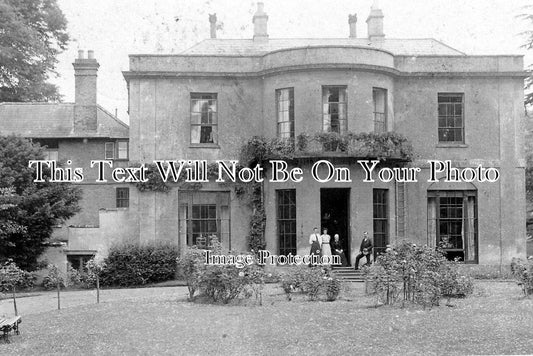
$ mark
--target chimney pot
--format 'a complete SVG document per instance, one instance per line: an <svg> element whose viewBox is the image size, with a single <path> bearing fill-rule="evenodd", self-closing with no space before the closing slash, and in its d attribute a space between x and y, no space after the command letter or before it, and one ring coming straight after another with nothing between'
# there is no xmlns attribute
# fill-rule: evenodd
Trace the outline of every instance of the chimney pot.
<svg viewBox="0 0 533 356"><path fill-rule="evenodd" d="M84 50L78 50L78 59L84 59L85 55L84 54Z"/></svg>
<svg viewBox="0 0 533 356"><path fill-rule="evenodd" d="M210 38L214 39L215 37L216 39L216 26L217 18L216 13L214 14L209 14L210 30Z"/></svg>
<svg viewBox="0 0 533 356"><path fill-rule="evenodd" d="M94 59L94 50L88 50L87 54L88 54L87 58L90 59Z"/></svg>
<svg viewBox="0 0 533 356"><path fill-rule="evenodd" d="M267 27L268 15L264 11L264 4L261 2L257 2L257 10L253 17L252 21L254 25L254 38L253 36L254 41L268 41L268 36Z"/></svg>
<svg viewBox="0 0 533 356"><path fill-rule="evenodd" d="M355 38L357 37L356 33L357 15L358 14L352 14L354 15L349 15L349 20L348 20L350 32L349 38Z"/></svg>

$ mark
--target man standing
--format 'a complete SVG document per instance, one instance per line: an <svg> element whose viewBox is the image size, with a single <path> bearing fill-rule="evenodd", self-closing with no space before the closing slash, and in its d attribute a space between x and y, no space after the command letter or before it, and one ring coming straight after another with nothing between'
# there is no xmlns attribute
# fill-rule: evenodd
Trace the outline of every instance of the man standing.
<svg viewBox="0 0 533 356"><path fill-rule="evenodd" d="M309 243L311 246L310 254L312 259L310 264L311 266L315 265L314 259L316 261L319 257L320 259L321 251L321 247L322 243L321 238L318 232L318 228L316 227L315 227L312 234L310 235L309 239Z"/></svg>
<svg viewBox="0 0 533 356"><path fill-rule="evenodd" d="M355 265L355 270L358 270L359 264L360 259L364 256L366 257L367 264L370 264L370 256L373 247L372 242L368 236L368 232L364 231L363 235L363 239L360 246L360 251L358 255L356 256Z"/></svg>

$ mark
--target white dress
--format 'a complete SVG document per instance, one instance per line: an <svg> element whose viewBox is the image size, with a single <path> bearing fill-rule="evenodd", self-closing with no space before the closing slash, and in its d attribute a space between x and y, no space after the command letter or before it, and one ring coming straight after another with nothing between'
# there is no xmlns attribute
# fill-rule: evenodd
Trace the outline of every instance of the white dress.
<svg viewBox="0 0 533 356"><path fill-rule="evenodd" d="M322 251L321 249L322 255L323 256L330 256L330 260L332 255L331 250L330 242L331 238L330 235L326 234L322 234L324 235L321 235L322 247ZM324 264L329 264L326 260Z"/></svg>

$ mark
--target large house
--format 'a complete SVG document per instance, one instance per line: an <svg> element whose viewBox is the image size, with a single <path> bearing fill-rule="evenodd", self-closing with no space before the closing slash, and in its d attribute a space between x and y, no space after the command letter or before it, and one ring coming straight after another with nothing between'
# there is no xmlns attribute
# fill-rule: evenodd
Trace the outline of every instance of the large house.
<svg viewBox="0 0 533 356"><path fill-rule="evenodd" d="M386 245L405 238L419 244L444 247L449 257L471 264L500 266L508 264L513 257L525 257L525 226L523 60L521 55L468 55L434 39L388 39L383 32L384 13L373 5L367 20L368 37L356 37L356 15L349 16L349 38L287 39L270 38L267 31L268 17L260 2L253 18L254 39L216 39L215 18L210 19L212 36L180 54L166 55L130 55L130 69L124 73L129 89L130 139L130 160L149 163L155 160L238 160L241 145L256 135L297 140L303 135L318 137L315 133L330 132L346 136L369 132L382 137L406 137L414 150L408 163L391 156L377 167L418 167L417 182L382 181L364 182L365 170L356 160L376 158L376 154L321 148L310 150L289 161L289 166L303 168L303 183L264 181L263 198L266 216L265 229L266 248L273 254L307 254L312 227L327 227L331 236L338 232L353 263L364 230L373 236L376 252L382 251ZM236 250L248 250L249 221L253 211L226 186L210 181L198 189L176 188L166 192L131 192L131 207L139 214L124 236L138 236L138 241L161 240L175 241L181 248L197 243L198 238L215 235L226 245ZM337 167L348 168L352 182L319 182L311 177L311 168L318 160L327 160ZM432 178L429 160L449 161L449 168L465 173L459 181L446 181L444 165ZM500 174L495 182L471 179L480 168ZM326 166L322 165L318 172L324 176Z"/></svg>
<svg viewBox="0 0 533 356"><path fill-rule="evenodd" d="M128 166L128 156L129 128L126 124L97 104L97 73L99 66L93 51L80 51L73 64L75 72L75 103L46 103L38 102L14 103L6 102L0 103L0 135L19 135L33 140L46 147L46 159L62 162L65 166L83 168L85 176L83 182L78 183L83 191L80 212L67 221L59 223L56 227L48 249L42 257L50 263L55 263L64 269L68 260L74 267L79 268L99 250L106 249L112 238L115 227L113 215L119 210L128 210L130 185L114 183L109 174L107 183L96 183L97 171L90 168L91 160L105 159L112 160L115 166ZM72 163L67 165L69 159Z"/></svg>
<svg viewBox="0 0 533 356"><path fill-rule="evenodd" d="M349 15L349 38L298 39L275 39L268 37L268 17L260 2L253 18L254 32L253 39L216 39L216 16L210 16L212 36L182 53L170 55L130 55L130 69L123 74L128 84L130 121L128 154L128 128L95 104L97 61L82 56L76 60L76 104L0 104L1 133L18 133L46 143L51 157L80 159L82 165L97 157L110 158L121 164L151 163L155 160L238 160L243 145L256 135L290 146L294 151L287 158L288 169L302 168L302 182L262 182L259 206L243 201L235 188L210 180L199 185L169 183L171 190L138 189L132 184L96 183L89 176L84 183L84 211L68 223L66 254L84 256L105 252L116 241L148 242L165 240L178 244L182 252L188 246L206 244L213 235L231 250L249 250L250 219L264 220L264 239L267 250L276 255L309 254L309 235L315 226L339 235L352 264L364 230L372 236L377 254L389 244L406 238L418 244L443 247L449 257L470 264L505 266L515 257L525 257L525 198L524 167L523 60L521 55L468 55L434 39L388 39L383 32L384 13L374 5L367 19L368 37L356 36L357 16ZM416 172L416 178L407 182L386 176L394 170ZM345 179L327 179L327 162ZM365 171L377 160L373 181L365 181Z"/></svg>

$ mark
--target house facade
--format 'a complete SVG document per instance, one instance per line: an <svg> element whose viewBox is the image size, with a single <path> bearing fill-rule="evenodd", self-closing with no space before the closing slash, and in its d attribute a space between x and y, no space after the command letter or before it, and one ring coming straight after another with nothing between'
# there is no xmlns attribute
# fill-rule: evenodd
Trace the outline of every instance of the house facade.
<svg viewBox="0 0 533 356"><path fill-rule="evenodd" d="M17 135L31 139L45 147L46 159L58 161L65 167L83 168L84 180L78 184L84 193L80 202L81 211L67 221L59 222L55 228L47 250L41 258L66 269L66 261L70 262L74 267L79 268L99 250L105 250L113 240L113 233L116 229L113 216L119 211L128 210L130 185L114 183L108 171L106 183L97 183L97 170L90 168L91 160L111 160L115 166L128 167L128 158L129 128L126 124L97 104L97 73L99 66L92 50L86 56L84 51L79 51L79 55L73 64L75 72L75 103L12 103L6 102L0 103L0 135Z"/></svg>
<svg viewBox="0 0 533 356"><path fill-rule="evenodd" d="M356 36L357 16L349 16L349 37L341 39L273 39L268 36L268 17L260 2L253 18L254 39L217 39L214 20L210 37L178 55L130 55L130 69L124 73L129 90L130 136L130 161L150 163L155 160L237 160L243 144L254 136L295 140L304 135L315 137L325 132L340 135L401 135L411 143L414 152L407 163L390 157L380 162L376 169L399 167L419 168L416 182L380 179L365 183L365 171L359 160L375 160L377 155L320 148L289 161L287 165L303 169L303 182L263 183L266 249L275 254L307 254L312 227L327 228L330 235L339 234L353 264L364 230L372 236L378 253L397 240L408 239L418 244L443 247L450 258L481 265L507 265L513 257L525 257L525 223L523 61L520 55L468 55L433 39L388 39L383 32L384 13L377 7L372 8L367 20L368 36L363 38ZM248 250L249 221L253 211L226 186L209 181L199 189L175 188L167 192L130 192L130 210L138 215L122 231L124 238L134 236L137 241L163 240L177 242L182 249L197 242L198 238L215 235L228 247L235 250ZM351 182L320 182L312 177L313 166L322 159L349 172ZM431 177L431 160L446 162L454 169L467 172L462 181L446 181L445 166ZM471 174L480 168L499 172L496 182L472 178ZM327 165L323 163L316 172L322 177L327 176Z"/></svg>

